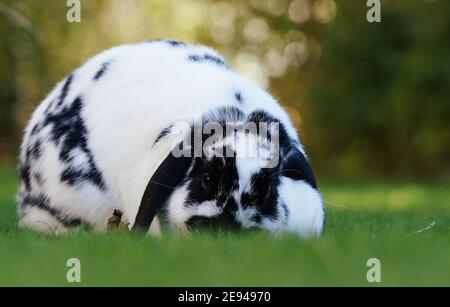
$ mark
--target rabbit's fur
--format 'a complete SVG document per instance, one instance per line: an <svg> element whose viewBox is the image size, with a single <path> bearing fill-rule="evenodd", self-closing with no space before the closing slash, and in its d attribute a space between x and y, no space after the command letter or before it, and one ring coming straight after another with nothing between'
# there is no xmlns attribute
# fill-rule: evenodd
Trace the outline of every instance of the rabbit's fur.
<svg viewBox="0 0 450 307"><path fill-rule="evenodd" d="M202 217L211 219L226 215L243 227L261 227L273 232L286 230L303 236L321 233L324 217L322 202L312 172L296 132L287 114L274 98L255 84L234 72L220 55L209 48L171 40L157 40L121 46L106 51L92 58L62 81L38 107L26 129L20 156L20 187L18 197L18 208L21 225L43 233L60 234L84 224L100 231L106 229L108 219L115 209L122 211L131 228L150 228L155 232L159 231L157 215L170 225L185 229L195 217ZM280 147L277 152L268 148L268 155L279 154L279 163L274 168L261 168L258 159L235 156L230 158L173 158L171 151L181 138L192 135L192 126L199 118L205 122L277 122L280 126ZM241 150L238 140L246 139L257 148L264 142L270 146L271 141L252 134L236 132L233 137L225 136L218 143L231 148L237 155Z"/></svg>

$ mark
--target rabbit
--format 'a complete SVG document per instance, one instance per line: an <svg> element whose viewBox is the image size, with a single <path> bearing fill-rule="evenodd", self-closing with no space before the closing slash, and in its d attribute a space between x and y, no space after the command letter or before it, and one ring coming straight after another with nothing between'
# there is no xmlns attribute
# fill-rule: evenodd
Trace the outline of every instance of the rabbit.
<svg viewBox="0 0 450 307"><path fill-rule="evenodd" d="M255 83L237 74L217 52L207 47L169 39L160 39L114 47L93 57L58 84L36 109L25 131L19 159L19 191L17 197L20 226L45 234L60 235L84 227L99 231L106 231L108 219L115 210L121 211L130 231L142 231L158 236L165 225L170 229L186 232L199 220L211 222L223 219L241 229L261 228L273 233L294 233L302 237L321 235L325 216L322 200L311 166L295 129L285 111L273 97ZM210 123L224 131L213 134L212 130L201 133ZM274 126L266 135L260 133L264 123ZM253 124L257 131L241 130L247 124ZM249 148L261 154L248 155ZM225 148L228 154L219 155ZM201 145L194 146L197 138ZM229 124L235 128L226 130Z"/></svg>

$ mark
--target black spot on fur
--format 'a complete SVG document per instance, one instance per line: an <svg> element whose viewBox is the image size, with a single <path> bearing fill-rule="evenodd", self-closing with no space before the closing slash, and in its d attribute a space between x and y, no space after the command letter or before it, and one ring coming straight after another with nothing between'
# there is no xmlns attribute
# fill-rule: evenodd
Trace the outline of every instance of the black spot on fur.
<svg viewBox="0 0 450 307"><path fill-rule="evenodd" d="M201 55L193 54L188 56L188 60L190 61L197 62L210 62L215 64L220 67L227 68L228 68L228 66L224 60L214 55L208 54Z"/></svg>
<svg viewBox="0 0 450 307"><path fill-rule="evenodd" d="M44 195L34 196L26 196L22 202L22 206L27 206L36 207L40 209L45 211L54 217L62 224L66 227L74 227L79 226L84 222L80 219L76 218L70 218L64 214L59 210L50 206L50 199Z"/></svg>
<svg viewBox="0 0 450 307"><path fill-rule="evenodd" d="M264 110L257 110L253 112L248 116L248 121L251 121L256 123L263 122L271 123L274 122L279 122L279 120L274 117Z"/></svg>
<svg viewBox="0 0 450 307"><path fill-rule="evenodd" d="M282 172L283 176L296 180L302 180L306 182L314 188L317 189L317 184L311 167L305 156L297 149L293 149L286 158L282 166Z"/></svg>
<svg viewBox="0 0 450 307"><path fill-rule="evenodd" d="M63 104L69 92L71 84L73 83L74 78L74 74L72 73L65 79L62 90L58 97L50 102L44 113L49 114L53 108L60 108ZM43 127L42 123L35 126L32 131L32 135L39 133L44 126Z"/></svg>
<svg viewBox="0 0 450 307"><path fill-rule="evenodd" d="M47 107L44 113L47 115L50 114L51 110L55 108L57 109L61 107L64 103L65 100L68 95L70 88L70 87L73 82L74 78L74 74L72 73L65 79L62 90L58 97L50 102ZM35 136L36 135L46 126L43 122L35 124L31 131L31 136Z"/></svg>
<svg viewBox="0 0 450 307"><path fill-rule="evenodd" d="M239 104L243 104L243 97L241 92L240 91L236 91L234 95L236 100Z"/></svg>
<svg viewBox="0 0 450 307"><path fill-rule="evenodd" d="M280 155L283 160L282 175L295 180L303 180L309 184L314 188L318 188L316 182L311 166L302 152L295 147L299 145L298 141L290 138L283 124L279 120L262 110L258 110L249 115L248 121L254 121L255 123L264 122L269 124L274 123L279 123L279 135Z"/></svg>
<svg viewBox="0 0 450 307"><path fill-rule="evenodd" d="M264 200L269 203L276 203L278 196L277 188L280 182L279 176L275 176L279 173L277 168L267 168L265 169L261 169L258 173L253 175L251 179L251 184L254 190L259 192L260 201L264 204Z"/></svg>
<svg viewBox="0 0 450 307"><path fill-rule="evenodd" d="M173 47L178 47L187 45L185 43L180 41L169 39L163 41L167 43Z"/></svg>
<svg viewBox="0 0 450 307"><path fill-rule="evenodd" d="M251 219L251 220L257 224L260 224L262 220L262 215L258 213L254 215Z"/></svg>
<svg viewBox="0 0 450 307"><path fill-rule="evenodd" d="M37 184L37 185L41 186L44 182L44 179L41 173L40 172L36 172L38 173L35 173L33 177L34 177L34 179Z"/></svg>
<svg viewBox="0 0 450 307"><path fill-rule="evenodd" d="M192 204L198 204L210 200L217 200L217 204L220 208L225 205L230 196L232 191L238 187L238 174L235 159L233 158L214 157L208 161L205 157L196 158L188 177L191 181L188 189L189 193L188 198ZM207 176L209 180L205 181L205 176Z"/></svg>
<svg viewBox="0 0 450 307"><path fill-rule="evenodd" d="M66 78L65 84L64 82L63 88L59 97L57 105L58 107L62 105L68 94L72 83L75 75L71 74Z"/></svg>
<svg viewBox="0 0 450 307"><path fill-rule="evenodd" d="M27 161L21 161L19 168L19 173L20 181L25 184L25 186L27 190L31 190L31 175L30 166Z"/></svg>
<svg viewBox="0 0 450 307"><path fill-rule="evenodd" d="M283 201L281 204L281 208L282 207L284 211L283 213L284 213L285 220L286 222L289 218L289 214L290 215L289 209L285 203Z"/></svg>
<svg viewBox="0 0 450 307"><path fill-rule="evenodd" d="M29 155L29 159L36 160L37 160L41 157L42 153L42 145L41 140L37 139L30 149L29 150L28 157Z"/></svg>
<svg viewBox="0 0 450 307"><path fill-rule="evenodd" d="M97 81L104 76L105 73L108 69L111 64L110 62L103 63L101 67L95 75L94 78L95 81Z"/></svg>
<svg viewBox="0 0 450 307"><path fill-rule="evenodd" d="M35 124L31 131L31 136L34 136L40 132L40 126L39 124Z"/></svg>
<svg viewBox="0 0 450 307"><path fill-rule="evenodd" d="M268 218L275 221L278 217L277 201L278 199L278 186L280 182L279 176L275 176L279 173L278 168L262 169L257 173L252 175L250 182L250 192L246 192L241 195L241 201L243 208L255 207L258 213L253 218L254 222L260 223L262 217Z"/></svg>
<svg viewBox="0 0 450 307"><path fill-rule="evenodd" d="M208 54L205 54L203 57L205 61L210 61L218 65L219 66L227 66L224 60L216 56Z"/></svg>
<svg viewBox="0 0 450 307"><path fill-rule="evenodd" d="M226 123L242 123L244 119L244 114L241 109L234 106L225 106L213 110L209 112L203 116L203 123L213 122L221 124L225 128ZM225 131L227 129L222 129Z"/></svg>
<svg viewBox="0 0 450 307"><path fill-rule="evenodd" d="M190 61L198 62L202 61L202 57L197 55L189 55L188 58Z"/></svg>
<svg viewBox="0 0 450 307"><path fill-rule="evenodd" d="M98 187L102 191L106 190L106 186L103 180L102 174L97 167L92 154L88 146L88 131L81 114L83 106L83 101L81 97L76 98L71 104L65 103L74 77L73 73L66 78L59 97L51 103L46 111L44 120L32 128L31 135L37 135L44 127L50 127L50 136L55 145L60 148L59 158L62 163L66 164L66 168L61 175L61 181L71 185L75 185L87 181ZM29 191L31 188L31 169L32 161L40 158L42 154L42 142L39 138L30 146L26 150L25 156L20 164L20 179ZM74 154L83 155L87 162L79 170L70 165L73 159Z"/></svg>
<svg viewBox="0 0 450 307"><path fill-rule="evenodd" d="M154 142L154 146L162 139L171 133L172 127L173 126L170 126L162 130Z"/></svg>
<svg viewBox="0 0 450 307"><path fill-rule="evenodd" d="M103 180L102 175L97 167L92 154L88 146L88 131L81 114L83 103L82 97L78 97L70 106L65 106L54 113L48 114L44 122L44 126L51 126L51 138L54 143L61 148L59 158L64 164L69 164L67 168L60 177L62 181L72 185L88 181L95 185L101 190L106 190L106 186ZM79 155L80 152L86 156L88 165L83 167L83 170L77 170L70 166L75 149Z"/></svg>
<svg viewBox="0 0 450 307"><path fill-rule="evenodd" d="M229 197L225 205L224 210L224 214L226 214L235 217L235 213L236 213L238 209L238 205L234 197ZM238 189L238 178L236 178L235 181L236 181L234 185L235 186L234 189Z"/></svg>
<svg viewBox="0 0 450 307"><path fill-rule="evenodd" d="M280 120L274 117L265 111L263 110L258 110L251 113L248 117L247 122L253 122L257 125L257 129L258 129L257 133L260 133L259 128L260 128L259 123L265 123L270 126L268 126L268 137L270 141L272 137L271 133L270 125L275 123L278 124L279 129L278 132L279 140L279 144L281 152L281 157L288 153L293 146L292 141L287 132L284 125L280 121Z"/></svg>
<svg viewBox="0 0 450 307"><path fill-rule="evenodd" d="M75 185L79 179L83 177L83 170L77 169L70 167L69 167L65 169L61 175L61 181L65 182L70 185Z"/></svg>
<svg viewBox="0 0 450 307"><path fill-rule="evenodd" d="M25 155L20 163L19 168L19 174L20 180L24 183L27 190L31 190L32 186L31 185L31 175L32 177L31 166L32 162L40 158L42 153L41 152L41 140L37 139L34 144L29 146L25 151Z"/></svg>
<svg viewBox="0 0 450 307"><path fill-rule="evenodd" d="M176 40L172 39L152 39L144 42L145 43L164 43L169 45L173 47L183 47L187 45L187 44L181 41Z"/></svg>
<svg viewBox="0 0 450 307"><path fill-rule="evenodd" d="M77 169L70 166L65 169L61 175L61 181L66 183L70 185L75 185L84 181L88 181L100 188L102 190L106 190L105 185L102 177L100 173L91 169L87 172L82 169Z"/></svg>

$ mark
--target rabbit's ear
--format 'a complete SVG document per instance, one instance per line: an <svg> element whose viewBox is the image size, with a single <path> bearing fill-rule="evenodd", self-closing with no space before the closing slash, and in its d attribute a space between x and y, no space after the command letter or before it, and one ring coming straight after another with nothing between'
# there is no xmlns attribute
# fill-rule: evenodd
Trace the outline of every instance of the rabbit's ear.
<svg viewBox="0 0 450 307"><path fill-rule="evenodd" d="M312 169L307 159L303 153L298 149L294 147L289 152L283 162L281 166L282 170L282 176L284 176L296 180L302 180L309 184L314 188L317 189L317 185L315 177Z"/></svg>
<svg viewBox="0 0 450 307"><path fill-rule="evenodd" d="M175 189L185 178L192 162L192 157L176 157L170 152L169 154L161 164L153 175L148 184L142 199L132 230L139 230L148 231L149 228L155 216L160 209L162 209Z"/></svg>

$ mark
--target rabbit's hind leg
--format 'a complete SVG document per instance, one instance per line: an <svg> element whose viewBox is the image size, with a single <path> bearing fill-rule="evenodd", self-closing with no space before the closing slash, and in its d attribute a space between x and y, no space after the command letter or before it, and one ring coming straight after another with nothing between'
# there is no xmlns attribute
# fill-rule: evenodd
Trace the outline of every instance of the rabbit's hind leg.
<svg viewBox="0 0 450 307"><path fill-rule="evenodd" d="M64 235L69 233L72 228L79 228L83 223L77 219L70 219L62 214L59 210L48 206L46 199L43 197L25 197L19 207L20 222L19 223L20 227L29 229L48 235Z"/></svg>

